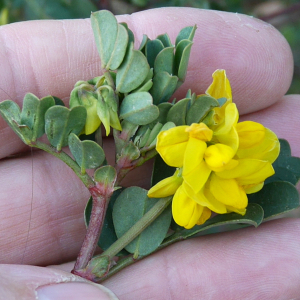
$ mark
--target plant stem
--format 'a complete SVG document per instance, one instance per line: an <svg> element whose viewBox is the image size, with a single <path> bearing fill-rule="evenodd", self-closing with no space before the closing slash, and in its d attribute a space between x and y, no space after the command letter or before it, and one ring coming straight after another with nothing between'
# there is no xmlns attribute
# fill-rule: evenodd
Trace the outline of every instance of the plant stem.
<svg viewBox="0 0 300 300"><path fill-rule="evenodd" d="M91 188L90 191L92 195L93 202L91 214L88 228L81 248L79 253L72 273L76 274L76 271L86 268L93 255L99 239L102 227L103 227L104 219L110 197L106 197L98 193L95 188Z"/></svg>
<svg viewBox="0 0 300 300"><path fill-rule="evenodd" d="M183 237L178 234L174 233L174 234L164 240L164 242L154 251L146 255L140 256L139 255L136 259L133 254L129 256L122 259L110 270L109 271L106 275L96 280L97 283L100 283L104 281L120 271L126 267L156 252L172 244L185 239L185 237Z"/></svg>
<svg viewBox="0 0 300 300"><path fill-rule="evenodd" d="M89 189L95 186L95 184L91 177L87 174L83 174L81 173L81 169L77 163L66 153L63 151L59 151L59 152L52 146L46 144L39 141L36 141L36 142L29 144L29 146L37 148L49 153L63 161L64 163L70 167L84 184L88 189Z"/></svg>
<svg viewBox="0 0 300 300"><path fill-rule="evenodd" d="M101 231L103 224L105 215L110 198L113 190L107 189L103 189L99 188L88 174L82 174L81 169L77 163L68 155L62 151L58 152L55 148L51 146L38 141L29 145L32 146L45 151L60 159L68 165L75 173L85 185L89 190L92 196L93 202L92 210L89 224L82 246L77 258L74 268L72 272L76 274L78 270L82 270L87 266L93 255L98 242ZM79 274L84 277L84 272Z"/></svg>
<svg viewBox="0 0 300 300"><path fill-rule="evenodd" d="M170 197L163 198L159 199L157 203L136 223L121 237L99 256L108 256L111 260L116 255L139 235L140 235L142 231L150 225L164 210L170 203L172 199L171 195ZM96 259L97 257L93 258Z"/></svg>

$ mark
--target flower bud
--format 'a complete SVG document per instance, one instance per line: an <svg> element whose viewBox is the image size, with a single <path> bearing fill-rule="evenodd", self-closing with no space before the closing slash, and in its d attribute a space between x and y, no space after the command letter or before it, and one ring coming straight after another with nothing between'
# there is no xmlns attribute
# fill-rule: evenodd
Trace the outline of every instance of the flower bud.
<svg viewBox="0 0 300 300"><path fill-rule="evenodd" d="M87 111L87 118L83 133L87 135L88 135L94 132L99 127L101 123L100 119L97 114L97 95L95 94L93 86L86 83L87 84L82 84L74 88L71 93L70 98L70 108L77 106L81 106L80 105L85 107Z"/></svg>

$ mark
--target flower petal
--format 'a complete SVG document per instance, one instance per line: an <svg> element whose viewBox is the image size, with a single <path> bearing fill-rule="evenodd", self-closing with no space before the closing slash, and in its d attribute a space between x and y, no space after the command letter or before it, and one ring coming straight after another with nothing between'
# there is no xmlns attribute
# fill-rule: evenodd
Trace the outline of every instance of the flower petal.
<svg viewBox="0 0 300 300"><path fill-rule="evenodd" d="M235 179L223 179L214 174L212 174L209 189L216 199L226 205L231 206L238 209L245 209L248 203L248 199L246 194L242 187L240 186L239 185Z"/></svg>
<svg viewBox="0 0 300 300"><path fill-rule="evenodd" d="M212 74L213 80L212 84L209 87L206 91L206 94L211 96L217 99L225 97L228 101L232 102L232 96L230 83L226 75L226 71L224 70L218 69Z"/></svg>
<svg viewBox="0 0 300 300"><path fill-rule="evenodd" d="M252 147L244 149L238 149L237 154L236 152L237 157L242 158L253 158L262 160L266 160L272 163L275 161L279 154L280 150L280 144L276 134L269 129L265 127L265 136L263 140L259 144L255 145Z"/></svg>
<svg viewBox="0 0 300 300"><path fill-rule="evenodd" d="M274 170L272 166L268 161L264 161L255 159L242 159L238 160L239 164L234 168L230 170L225 170L221 172L216 173L216 175L224 179L237 179L240 185L258 184L274 174Z"/></svg>
<svg viewBox="0 0 300 300"><path fill-rule="evenodd" d="M245 149L250 148L259 144L264 140L266 128L261 124L256 122L250 121L245 121L237 124L236 127L238 133L239 139L239 149Z"/></svg>
<svg viewBox="0 0 300 300"><path fill-rule="evenodd" d="M216 141L216 143L220 143L228 146L232 148L235 153L238 149L239 145L239 139L238 134L235 128L236 127L232 127L229 132L228 132L225 134L219 134L216 136L214 136L212 141Z"/></svg>
<svg viewBox="0 0 300 300"><path fill-rule="evenodd" d="M205 223L211 216L211 210L206 207L203 207L203 210L201 216L198 220L196 224L199 225L201 225Z"/></svg>
<svg viewBox="0 0 300 300"><path fill-rule="evenodd" d="M199 192L202 188L206 182L209 176L211 171L208 167L203 159L204 153L207 147L206 143L202 141L195 138L190 137L189 141L188 141L184 157L183 166L184 164L183 171L183 177L185 181L189 184L195 193Z"/></svg>
<svg viewBox="0 0 300 300"><path fill-rule="evenodd" d="M262 183L250 185L243 186L244 189L247 194L250 194L255 193L259 191L263 188L264 184L264 182L262 182Z"/></svg>
<svg viewBox="0 0 300 300"><path fill-rule="evenodd" d="M178 176L180 170L176 170L173 176L166 178L159 182L151 188L148 192L148 197L153 198L163 198L169 196L174 195L177 190L181 185L184 179L180 176Z"/></svg>
<svg viewBox="0 0 300 300"><path fill-rule="evenodd" d="M173 217L176 223L181 226L186 227L184 228L189 229L196 225L199 220L200 220L203 210L203 206L201 206L194 201L186 195L186 194L181 186L177 191L174 196L172 203L172 211Z"/></svg>
<svg viewBox="0 0 300 300"><path fill-rule="evenodd" d="M222 167L228 163L233 157L235 155L235 151L230 147L226 145L222 144L214 144L216 145L212 145L207 148L204 155L205 161L209 167L213 170L216 168L218 168Z"/></svg>
<svg viewBox="0 0 300 300"><path fill-rule="evenodd" d="M207 125L203 123L198 124L194 123L193 124L189 126L186 130L186 132L188 132L190 137L198 139L205 142L211 140L213 135L213 131L207 127Z"/></svg>
<svg viewBox="0 0 300 300"><path fill-rule="evenodd" d="M240 209L234 208L236 207L226 206L229 214L229 212L234 212L239 214L241 215L245 215L246 213L246 208Z"/></svg>
<svg viewBox="0 0 300 300"><path fill-rule="evenodd" d="M267 162L263 167L252 174L250 174L247 176L243 176L237 179L238 184L242 185L242 186L246 185L250 185L257 184L264 182L268 177L272 176L275 172L273 168L271 163Z"/></svg>
<svg viewBox="0 0 300 300"><path fill-rule="evenodd" d="M179 126L160 132L157 138L157 143L156 148L159 153L165 162L169 165L175 167L183 167L183 160L185 151L189 137L189 133L185 131L188 126Z"/></svg>
<svg viewBox="0 0 300 300"><path fill-rule="evenodd" d="M208 189L205 188L196 194L193 191L190 186L183 182L182 186L185 191L186 194L201 206L208 207L210 210L220 214L223 214L227 212L226 207L224 204L215 199L215 197L210 193Z"/></svg>
<svg viewBox="0 0 300 300"><path fill-rule="evenodd" d="M226 106L225 111L224 122L214 130L214 135L217 136L219 135L228 133L231 129L231 128L237 124L239 116L239 114L235 103L230 103Z"/></svg>

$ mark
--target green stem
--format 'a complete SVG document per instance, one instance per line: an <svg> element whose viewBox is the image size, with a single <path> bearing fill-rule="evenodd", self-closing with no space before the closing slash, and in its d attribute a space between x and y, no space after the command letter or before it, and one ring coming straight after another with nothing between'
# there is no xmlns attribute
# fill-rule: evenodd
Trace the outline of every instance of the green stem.
<svg viewBox="0 0 300 300"><path fill-rule="evenodd" d="M134 166L136 167L140 166L146 162L147 161L154 157L158 153L156 149L151 149L142 156L133 162Z"/></svg>
<svg viewBox="0 0 300 300"><path fill-rule="evenodd" d="M98 279L97 278L97 283L100 283L109 278L123 269L132 264L164 248L174 243L182 240L186 238L182 237L176 233L175 233L170 236L171 237L166 238L162 244L154 251L146 255L140 256L139 255L136 259L133 254L129 256L122 259L110 270L109 271L106 275Z"/></svg>
<svg viewBox="0 0 300 300"><path fill-rule="evenodd" d="M56 148L52 146L46 144L39 141L36 141L36 142L29 144L29 146L37 148L49 153L63 161L64 163L70 167L84 184L88 189L92 188L95 184L91 177L86 173L84 174L81 173L81 169L77 163L67 154L63 151L57 152Z"/></svg>
<svg viewBox="0 0 300 300"><path fill-rule="evenodd" d="M172 199L171 195L170 197L162 198L136 223L121 237L99 256L96 256L92 261L99 259L104 256L107 256L111 260L124 248L138 236L140 235L142 231L150 225L164 210L170 203Z"/></svg>

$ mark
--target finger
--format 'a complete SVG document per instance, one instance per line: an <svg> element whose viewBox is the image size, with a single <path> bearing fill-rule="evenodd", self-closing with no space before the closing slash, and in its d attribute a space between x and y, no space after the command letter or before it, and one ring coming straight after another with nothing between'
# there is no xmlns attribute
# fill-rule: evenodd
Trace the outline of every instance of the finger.
<svg viewBox="0 0 300 300"><path fill-rule="evenodd" d="M45 268L17 265L0 265L0 282L1 298L8 300L20 299L27 300L52 300L69 299L76 300L89 299L101 300L118 299L113 293L103 286L94 284L74 275L58 270L54 270L49 268Z"/></svg>
<svg viewBox="0 0 300 300"><path fill-rule="evenodd" d="M249 228L226 233L211 235L177 243L123 270L104 282L104 285L110 289L122 300L133 299L170 299L175 300L188 299L192 300L205 299L217 300L260 299L298 299L300 287L300 274L299 270L300 260L300 241L297 237L300 233L300 219L286 219L284 220L274 221L261 225L258 229Z"/></svg>
<svg viewBox="0 0 300 300"><path fill-rule="evenodd" d="M234 101L238 104L241 113L251 112L265 107L275 102L283 96L287 90L291 81L293 68L291 51L285 39L272 26L248 16L223 12L185 8L163 8L154 10L145 11L128 16L120 16L118 21L126 21L137 36L137 45L141 40L142 34L146 33L152 38L162 33L168 32L173 42L176 36L182 27L197 24L198 28L191 54L187 79L176 96L181 98L190 87L196 94L203 93L211 82L211 73L218 68L226 69L233 88ZM40 97L51 94L62 98L66 100L76 80L86 80L101 74L99 58L95 45L89 20L61 20L59 21L36 21L11 24L0 28L0 35L2 39L0 50L0 61L3 71L0 76L0 99L4 100L8 98L15 100L20 104L25 94L30 91ZM0 134L2 142L0 146L0 158L25 149L18 137L12 133L3 120L0 120Z"/></svg>
<svg viewBox="0 0 300 300"><path fill-rule="evenodd" d="M0 245L1 261L8 263L21 263L45 265L56 264L75 259L83 240L85 229L83 218L83 211L89 197L89 193L70 169L57 159L45 153L35 152L33 156L33 174L32 170L32 159L30 155L0 162L0 180L1 184L0 203L0 227L2 231L0 238ZM295 136L295 129L300 128L300 119L283 113L283 106L285 111L293 111L296 117L300 111L300 103L295 96L288 96L276 105L269 108L270 117L266 116L268 111L251 115L252 119L258 118L264 125L270 127L274 132L281 131L284 138L291 141L294 156L300 147L300 139ZM128 175L127 184L149 188L151 168L146 166L136 169L132 177ZM113 148L113 140L108 140L110 144L107 149ZM282 127L291 128L291 130L282 131ZM271 116L276 117L274 122Z"/></svg>

